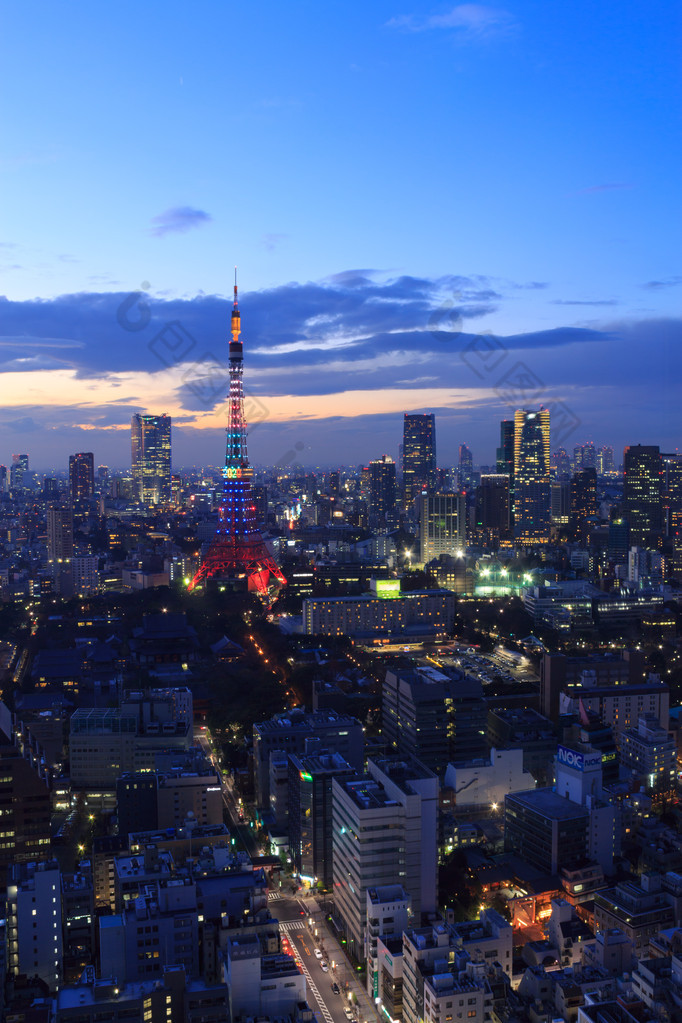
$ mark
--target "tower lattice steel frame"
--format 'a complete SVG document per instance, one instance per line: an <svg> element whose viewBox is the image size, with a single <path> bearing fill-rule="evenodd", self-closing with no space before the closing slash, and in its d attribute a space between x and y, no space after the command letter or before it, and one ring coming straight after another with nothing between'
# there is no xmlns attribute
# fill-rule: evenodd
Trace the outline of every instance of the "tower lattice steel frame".
<svg viewBox="0 0 682 1023"><path fill-rule="evenodd" d="M266 602L270 602L270 581L273 576L281 586L286 585L286 580L267 548L262 535L256 524L252 485L253 471L248 459L244 407L243 374L243 347L240 337L241 329L235 271L234 299L231 321L232 340L229 345L229 397L226 451L218 528L200 567L188 588L190 592L198 585L215 576L224 578L247 577L249 590L254 591Z"/></svg>

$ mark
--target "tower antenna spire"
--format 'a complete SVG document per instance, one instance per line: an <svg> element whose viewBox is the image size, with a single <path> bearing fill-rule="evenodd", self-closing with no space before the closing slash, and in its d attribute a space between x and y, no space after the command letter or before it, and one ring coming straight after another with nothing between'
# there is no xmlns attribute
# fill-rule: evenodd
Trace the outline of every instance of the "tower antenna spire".
<svg viewBox="0 0 682 1023"><path fill-rule="evenodd" d="M231 331L234 345L241 344L239 341L240 329L240 314L238 304L237 270L235 265L234 274L234 295L233 308L231 316Z"/></svg>

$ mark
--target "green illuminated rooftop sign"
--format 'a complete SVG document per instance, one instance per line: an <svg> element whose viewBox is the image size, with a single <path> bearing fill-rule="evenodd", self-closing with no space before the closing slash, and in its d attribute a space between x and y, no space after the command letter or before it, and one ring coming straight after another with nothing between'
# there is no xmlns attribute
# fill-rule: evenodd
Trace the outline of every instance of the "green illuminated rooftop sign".
<svg viewBox="0 0 682 1023"><path fill-rule="evenodd" d="M401 597L401 584L399 579L391 579L387 580L375 580L375 592L377 597L383 599L393 599Z"/></svg>

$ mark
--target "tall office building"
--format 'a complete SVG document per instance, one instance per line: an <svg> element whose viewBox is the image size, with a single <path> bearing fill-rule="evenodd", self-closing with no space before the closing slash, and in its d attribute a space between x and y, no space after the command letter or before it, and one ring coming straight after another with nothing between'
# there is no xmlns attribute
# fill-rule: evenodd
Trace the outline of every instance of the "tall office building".
<svg viewBox="0 0 682 1023"><path fill-rule="evenodd" d="M380 459L372 460L369 465L370 487L369 509L370 513L370 521L373 526L391 526L395 524L396 502L396 463L387 455L383 455Z"/></svg>
<svg viewBox="0 0 682 1023"><path fill-rule="evenodd" d="M486 754L485 730L486 706L481 682L473 677L462 675L453 670L449 674L431 667L420 667L415 669L387 669L382 688L382 733L385 740L400 756L414 757L437 774L443 776L449 762L471 760Z"/></svg>
<svg viewBox="0 0 682 1023"><path fill-rule="evenodd" d="M516 410L514 424L514 536L520 544L529 546L548 542L550 527L550 411L541 407L539 411Z"/></svg>
<svg viewBox="0 0 682 1023"><path fill-rule="evenodd" d="M497 449L496 456L496 464L497 472L501 474L507 474L513 483L514 463L514 448L515 426L514 420L504 420L500 422L500 445Z"/></svg>
<svg viewBox="0 0 682 1023"><path fill-rule="evenodd" d="M11 864L24 863L45 859L50 853L50 822L51 814L50 787L44 769L27 747L23 753L14 734L11 714L6 705L0 701L0 806L2 810L2 840L0 844L0 885L6 878L5 873Z"/></svg>
<svg viewBox="0 0 682 1023"><path fill-rule="evenodd" d="M459 458L458 473L459 487L463 489L471 486L473 474L473 459L472 452L466 444L459 444Z"/></svg>
<svg viewBox="0 0 682 1023"><path fill-rule="evenodd" d="M597 476L595 468L584 468L574 474L571 483L571 518L578 538L583 542L587 541L589 530L589 520L595 517L597 512Z"/></svg>
<svg viewBox="0 0 682 1023"><path fill-rule="evenodd" d="M332 782L333 818L333 875L336 912L343 922L349 952L358 960L365 960L367 948L367 890L378 886L400 883L409 895L415 921L421 923L422 914L434 913L437 906L437 860L436 823L438 800L438 779L418 761L407 758L368 759L366 775L348 779L334 778Z"/></svg>
<svg viewBox="0 0 682 1023"><path fill-rule="evenodd" d="M570 521L571 503L571 485L570 480L556 480L551 483L550 492L550 515L552 526L568 525Z"/></svg>
<svg viewBox="0 0 682 1023"><path fill-rule="evenodd" d="M662 503L663 525L667 536L673 536L673 514L682 512L682 452L661 453L662 465Z"/></svg>
<svg viewBox="0 0 682 1023"><path fill-rule="evenodd" d="M671 540L672 552L669 565L670 577L678 581L682 580L682 510L671 510L670 517L669 535Z"/></svg>
<svg viewBox="0 0 682 1023"><path fill-rule="evenodd" d="M404 416L402 456L404 503L406 507L410 505L414 497L419 495L423 489L433 488L435 484L436 454L435 414L406 414Z"/></svg>
<svg viewBox="0 0 682 1023"><path fill-rule="evenodd" d="M158 415L133 414L131 422L132 466L134 490L137 500L142 503L156 505L167 503L171 496L171 418L168 414Z"/></svg>
<svg viewBox="0 0 682 1023"><path fill-rule="evenodd" d="M621 517L610 521L609 523L607 552L609 559L616 563L627 563L630 546L629 537L629 527L627 521Z"/></svg>
<svg viewBox="0 0 682 1023"><path fill-rule="evenodd" d="M624 481L623 498L624 516L629 524L631 545L648 546L655 541L655 535L661 532L662 520L661 489L661 473L662 465L659 447L651 445L633 445L625 448L624 455Z"/></svg>
<svg viewBox="0 0 682 1023"><path fill-rule="evenodd" d="M510 526L510 476L505 473L490 473L481 475L478 496L478 523L482 529L501 539L508 534Z"/></svg>
<svg viewBox="0 0 682 1023"><path fill-rule="evenodd" d="M332 782L334 777L340 779L356 777L356 772L339 753L320 752L308 755L291 753L288 758L288 824L291 854L296 872L313 886L320 881L327 890L333 890Z"/></svg>
<svg viewBox="0 0 682 1023"><path fill-rule="evenodd" d="M12 464L10 470L10 490L20 490L26 488L29 465L29 458L28 454L12 454Z"/></svg>
<svg viewBox="0 0 682 1023"><path fill-rule="evenodd" d="M574 448L574 473L585 468L597 468L597 452L593 442L588 442L582 445L579 445Z"/></svg>
<svg viewBox="0 0 682 1023"><path fill-rule="evenodd" d="M614 473L614 457L613 448L610 446L602 446L597 453L597 471L599 475L604 475Z"/></svg>
<svg viewBox="0 0 682 1023"><path fill-rule="evenodd" d="M7 933L9 957L9 975L14 978L22 974L28 977L38 977L54 995L60 984L62 973L63 946L62 939L61 874L57 861L12 865L7 891Z"/></svg>
<svg viewBox="0 0 682 1023"><path fill-rule="evenodd" d="M54 564L70 562L73 556L73 521L71 507L50 506L47 510L47 537L48 555L50 562Z"/></svg>
<svg viewBox="0 0 682 1023"><path fill-rule="evenodd" d="M74 504L79 501L89 499L94 494L94 456L92 452L82 452L69 456L69 483L71 500Z"/></svg>
<svg viewBox="0 0 682 1023"><path fill-rule="evenodd" d="M555 480L560 481L564 481L570 479L571 473L571 465L569 456L564 448L560 447L553 453L552 460L552 469Z"/></svg>
<svg viewBox="0 0 682 1023"><path fill-rule="evenodd" d="M425 564L444 554L453 555L466 549L466 502L464 494L444 493L427 493L420 496L420 561Z"/></svg>
<svg viewBox="0 0 682 1023"><path fill-rule="evenodd" d="M9 474L6 465L0 465L0 493L6 493L9 488Z"/></svg>

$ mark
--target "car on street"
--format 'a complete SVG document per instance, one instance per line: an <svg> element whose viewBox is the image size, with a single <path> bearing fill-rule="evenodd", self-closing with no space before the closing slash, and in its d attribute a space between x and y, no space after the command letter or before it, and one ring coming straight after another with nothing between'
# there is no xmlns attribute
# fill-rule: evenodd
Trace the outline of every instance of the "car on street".
<svg viewBox="0 0 682 1023"><path fill-rule="evenodd" d="M336 994L340 994L340 990L339 986L335 981L331 986L332 991Z"/></svg>
<svg viewBox="0 0 682 1023"><path fill-rule="evenodd" d="M327 964L323 959L320 963L321 968L324 973L328 972L328 966Z"/></svg>
<svg viewBox="0 0 682 1023"><path fill-rule="evenodd" d="M346 1017L351 1022L354 1018L353 1013L349 1007L345 1007L344 1009L344 1013Z"/></svg>
<svg viewBox="0 0 682 1023"><path fill-rule="evenodd" d="M320 960L323 958L321 950L318 948L314 948L314 954L317 959Z"/></svg>

